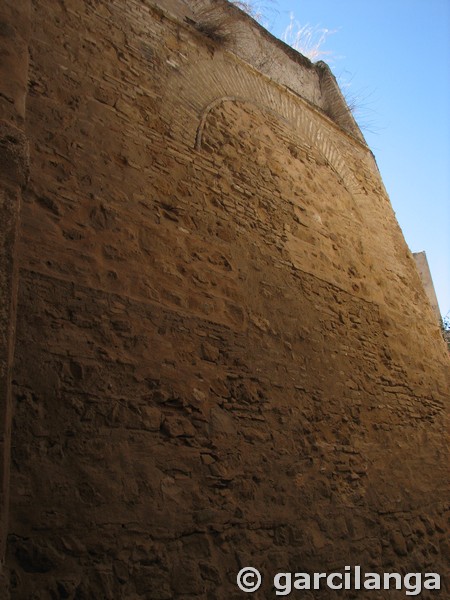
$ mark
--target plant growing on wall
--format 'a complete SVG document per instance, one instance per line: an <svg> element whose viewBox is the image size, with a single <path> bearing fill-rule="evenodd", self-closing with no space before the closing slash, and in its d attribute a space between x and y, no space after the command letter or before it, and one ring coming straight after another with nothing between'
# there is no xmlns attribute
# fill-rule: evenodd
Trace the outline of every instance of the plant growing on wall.
<svg viewBox="0 0 450 600"><path fill-rule="evenodd" d="M332 51L323 50L323 46L329 35L335 33L335 30L331 30L317 26L312 26L309 24L302 25L295 19L293 13L290 16L290 22L283 35L283 41L302 54L314 62L322 58L332 56Z"/></svg>
<svg viewBox="0 0 450 600"><path fill-rule="evenodd" d="M445 317L442 318L440 322L442 336L447 345L447 347L450 353L450 311L448 311Z"/></svg>
<svg viewBox="0 0 450 600"><path fill-rule="evenodd" d="M226 45L232 42L236 30L236 26L239 22L239 17L231 11L224 11L223 7L220 3L204 4L200 3L196 8L196 12L197 20L196 25L197 30L204 34L216 43ZM255 1L229 0L230 4L238 8L246 13L254 19L260 22L262 21L265 7Z"/></svg>

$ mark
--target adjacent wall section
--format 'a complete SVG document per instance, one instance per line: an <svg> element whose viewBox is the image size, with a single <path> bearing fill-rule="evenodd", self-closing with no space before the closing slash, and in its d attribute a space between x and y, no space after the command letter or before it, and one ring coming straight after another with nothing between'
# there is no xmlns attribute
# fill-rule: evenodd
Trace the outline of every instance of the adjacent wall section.
<svg viewBox="0 0 450 600"><path fill-rule="evenodd" d="M441 320L441 315L437 298L425 251L413 253L413 255L420 277L422 283L431 306L437 320Z"/></svg>
<svg viewBox="0 0 450 600"><path fill-rule="evenodd" d="M14 385L14 418L11 471L11 516L8 541L9 592L11 599L241 599L234 580L241 566L256 566L265 576L258 598L274 598L270 580L277 571L322 572L360 564L366 571L440 572L444 580L432 598L448 598L448 539L446 527L449 362L444 345L372 157L363 140L324 113L324 108L262 71L182 14L186 4L170 0L171 14L143 0L48 0L33 4L26 134L30 142L31 178L23 197L19 253L20 277ZM308 66L309 93L323 99L323 81L314 66ZM385 598L405 597L403 592L386 592ZM324 589L320 598L336 597Z"/></svg>

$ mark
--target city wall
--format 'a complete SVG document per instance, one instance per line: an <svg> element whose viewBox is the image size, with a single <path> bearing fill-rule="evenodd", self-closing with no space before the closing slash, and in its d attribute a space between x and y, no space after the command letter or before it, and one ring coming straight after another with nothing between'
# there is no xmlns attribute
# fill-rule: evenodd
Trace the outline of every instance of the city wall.
<svg viewBox="0 0 450 600"><path fill-rule="evenodd" d="M321 571L363 564L367 571L439 572L443 588L428 597L448 598L448 534L446 522L449 361L442 338L373 159L326 64L314 65L279 42L243 14L224 2L199 3L105 0L57 0L8 2L2 8L0 36L4 60L0 93L1 289L2 294L0 364L2 597L14 599L101 599L241 598L235 576L242 566L254 566L267 575L282 571ZM257 597L274 597L267 579ZM404 592L390 591L382 598L404 597Z"/></svg>

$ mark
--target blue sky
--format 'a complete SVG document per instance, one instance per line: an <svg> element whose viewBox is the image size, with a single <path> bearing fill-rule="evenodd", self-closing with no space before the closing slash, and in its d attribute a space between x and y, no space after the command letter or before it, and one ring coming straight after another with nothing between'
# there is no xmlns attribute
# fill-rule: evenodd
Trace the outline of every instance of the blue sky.
<svg viewBox="0 0 450 600"><path fill-rule="evenodd" d="M290 14L299 24L331 30L320 49L330 53L320 58L329 63L345 92L361 107L356 115L368 144L374 153L387 191L408 245L413 252L425 250L427 255L441 311L444 317L450 309L450 0L262 0L260 4L265 15L264 25L281 39L290 21Z"/></svg>

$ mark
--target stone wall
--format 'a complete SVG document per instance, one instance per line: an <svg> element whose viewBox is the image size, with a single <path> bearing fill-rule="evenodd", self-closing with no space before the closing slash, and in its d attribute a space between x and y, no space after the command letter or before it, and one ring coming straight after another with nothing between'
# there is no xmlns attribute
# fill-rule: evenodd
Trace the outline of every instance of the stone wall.
<svg viewBox="0 0 450 600"><path fill-rule="evenodd" d="M12 402L11 389L17 303L18 268L17 243L22 192L28 178L28 142L24 132L25 110L25 102L28 79L28 49L30 30L30 4L25 1L18 3L5 0L0 8L0 209L0 588L5 587L4 568L6 542L9 514L11 429L12 421Z"/></svg>
<svg viewBox="0 0 450 600"><path fill-rule="evenodd" d="M49 0L33 3L25 130L30 146L30 180L23 193L18 260L20 269L15 360L13 372L14 396L6 598L17 599L241 599L235 580L239 567L251 565L267 576L257 598L274 598L269 576L279 571L324 571L358 564L371 571L439 572L443 589L421 597L448 598L446 515L448 480L445 435L447 424L449 365L445 347L372 157L363 140L317 103L256 67L236 49L205 34L182 2L170 1L171 12L144 0ZM324 98L324 69L297 60L299 70L308 69L312 93ZM281 52L280 44L263 33L266 44ZM349 594L347 598L373 598L373 592ZM404 592L390 591L379 598L404 597ZM239 27L257 27L242 15ZM337 597L323 589L320 598Z"/></svg>

